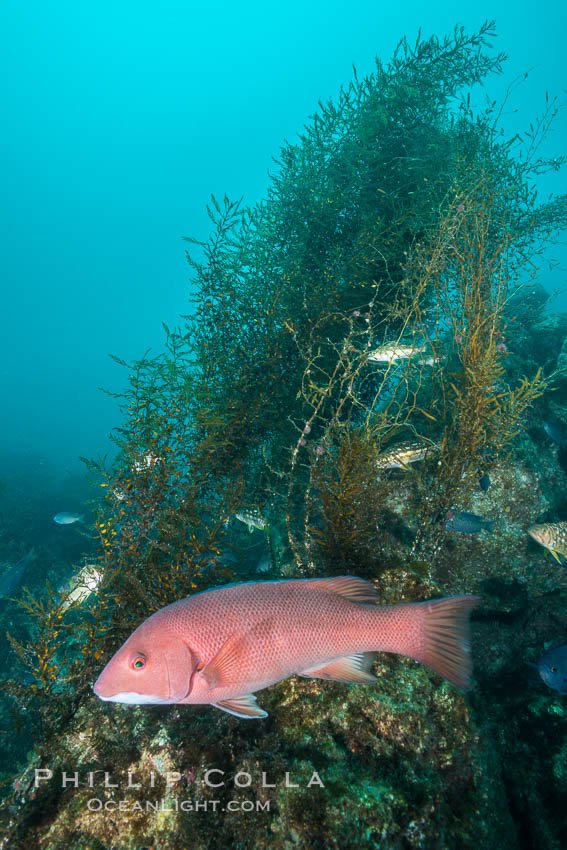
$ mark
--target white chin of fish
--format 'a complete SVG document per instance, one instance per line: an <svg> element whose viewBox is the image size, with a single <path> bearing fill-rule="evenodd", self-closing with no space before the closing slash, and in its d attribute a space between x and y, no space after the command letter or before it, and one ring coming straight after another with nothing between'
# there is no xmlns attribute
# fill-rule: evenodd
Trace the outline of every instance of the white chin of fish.
<svg viewBox="0 0 567 850"><path fill-rule="evenodd" d="M151 695L147 695L134 692L121 692L108 697L99 696L99 698L105 701L110 701L125 704L170 704L170 700Z"/></svg>

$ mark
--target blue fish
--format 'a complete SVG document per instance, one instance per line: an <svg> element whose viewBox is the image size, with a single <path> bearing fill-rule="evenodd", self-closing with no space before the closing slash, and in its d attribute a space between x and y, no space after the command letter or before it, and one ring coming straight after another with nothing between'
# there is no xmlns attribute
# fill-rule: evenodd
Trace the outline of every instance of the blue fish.
<svg viewBox="0 0 567 850"><path fill-rule="evenodd" d="M26 571L33 556L34 547L29 552L16 563L9 568L0 578L0 598L11 595L18 589L24 577Z"/></svg>
<svg viewBox="0 0 567 850"><path fill-rule="evenodd" d="M567 645L563 645L549 650L542 655L536 665L540 676L542 680L546 685L562 694L567 694Z"/></svg>
<svg viewBox="0 0 567 850"><path fill-rule="evenodd" d="M55 515L53 519L58 524L64 525L71 524L82 521L84 518L84 514L79 514L68 512L60 512Z"/></svg>
<svg viewBox="0 0 567 850"><path fill-rule="evenodd" d="M445 526L446 530L470 534L474 534L484 530L488 532L492 532L495 521L490 520L486 520L481 516L469 512L452 510L447 513Z"/></svg>
<svg viewBox="0 0 567 850"><path fill-rule="evenodd" d="M567 446L567 428L564 423L553 417L551 417L543 422L543 426L546 433L550 438L554 442L560 446Z"/></svg>
<svg viewBox="0 0 567 850"><path fill-rule="evenodd" d="M490 486L491 480L490 482L490 477L488 473L484 473L479 479L479 487L483 492L487 492Z"/></svg>

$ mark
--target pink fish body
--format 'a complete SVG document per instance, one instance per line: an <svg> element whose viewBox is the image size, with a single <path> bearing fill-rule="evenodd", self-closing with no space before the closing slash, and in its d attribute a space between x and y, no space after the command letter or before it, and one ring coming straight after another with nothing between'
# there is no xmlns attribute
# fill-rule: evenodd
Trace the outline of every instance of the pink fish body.
<svg viewBox="0 0 567 850"><path fill-rule="evenodd" d="M165 606L142 623L109 661L94 685L94 692L103 700L134 704L149 703L211 704L240 717L266 717L266 713L257 705L254 693L294 674L350 682L376 682L370 670L376 651L402 654L418 660L462 688L470 687L471 659L469 636L469 613L477 598L473 596L448 597L427 602L377 606L378 594L373 585L357 577L343 576L329 579L269 581L234 584L206 591Z"/></svg>

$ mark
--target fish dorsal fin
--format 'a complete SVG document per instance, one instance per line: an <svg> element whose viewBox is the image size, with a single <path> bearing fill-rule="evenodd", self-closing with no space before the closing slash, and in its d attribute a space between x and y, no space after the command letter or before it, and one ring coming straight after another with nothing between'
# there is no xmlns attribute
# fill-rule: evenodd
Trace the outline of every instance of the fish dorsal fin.
<svg viewBox="0 0 567 850"><path fill-rule="evenodd" d="M298 674L305 677L309 677L325 679L331 679L344 682L373 683L377 681L376 677L369 671L375 658L375 653L371 652L362 652L346 657L337 658L325 665L305 670Z"/></svg>
<svg viewBox="0 0 567 850"><path fill-rule="evenodd" d="M378 603L379 597L377 590L370 582L355 576L340 576L333 578L312 580L319 588L327 590L342 596L354 602L365 603Z"/></svg>
<svg viewBox="0 0 567 850"><path fill-rule="evenodd" d="M237 697L225 699L218 702L212 703L213 706L241 718L247 719L264 718L268 716L267 712L259 707L254 694L247 694Z"/></svg>

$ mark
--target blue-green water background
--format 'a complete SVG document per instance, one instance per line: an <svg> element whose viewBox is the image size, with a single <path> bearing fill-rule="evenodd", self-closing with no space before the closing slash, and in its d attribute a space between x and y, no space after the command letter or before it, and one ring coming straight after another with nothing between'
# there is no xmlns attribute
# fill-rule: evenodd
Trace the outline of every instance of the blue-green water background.
<svg viewBox="0 0 567 850"><path fill-rule="evenodd" d="M450 33L457 22L473 32L486 19L496 18L499 39L496 46L510 55L503 77L490 81L490 96L501 99L510 81L533 67L533 72L507 108L503 125L510 134L525 127L544 107L545 90L561 95L566 86L567 10L559 0L533 3L478 2L464 10L451 3L356 3L288 0L284 5L253 2L97 2L24 3L5 0L0 11L2 221L0 227L2 306L0 313L0 457L13 466L21 452L59 470L79 471L77 456L108 452L107 433L119 423L115 401L97 390L100 385L118 390L126 376L106 355L109 351L128 359L159 348L163 342L162 320L175 325L178 314L189 311L189 274L181 236L206 237L210 228L204 208L211 192L255 203L266 193L272 160L284 138L292 141L321 99L333 98L351 77L353 61L360 75L372 71L375 54L387 61L400 37ZM556 156L567 150L567 115L561 116L544 152ZM552 174L539 181L542 193L566 191L565 175ZM564 272L542 269L540 279L549 290L564 284ZM555 308L566 309L565 294L556 301ZM481 106L486 92L478 89L475 101ZM566 259L564 248L552 253Z"/></svg>

